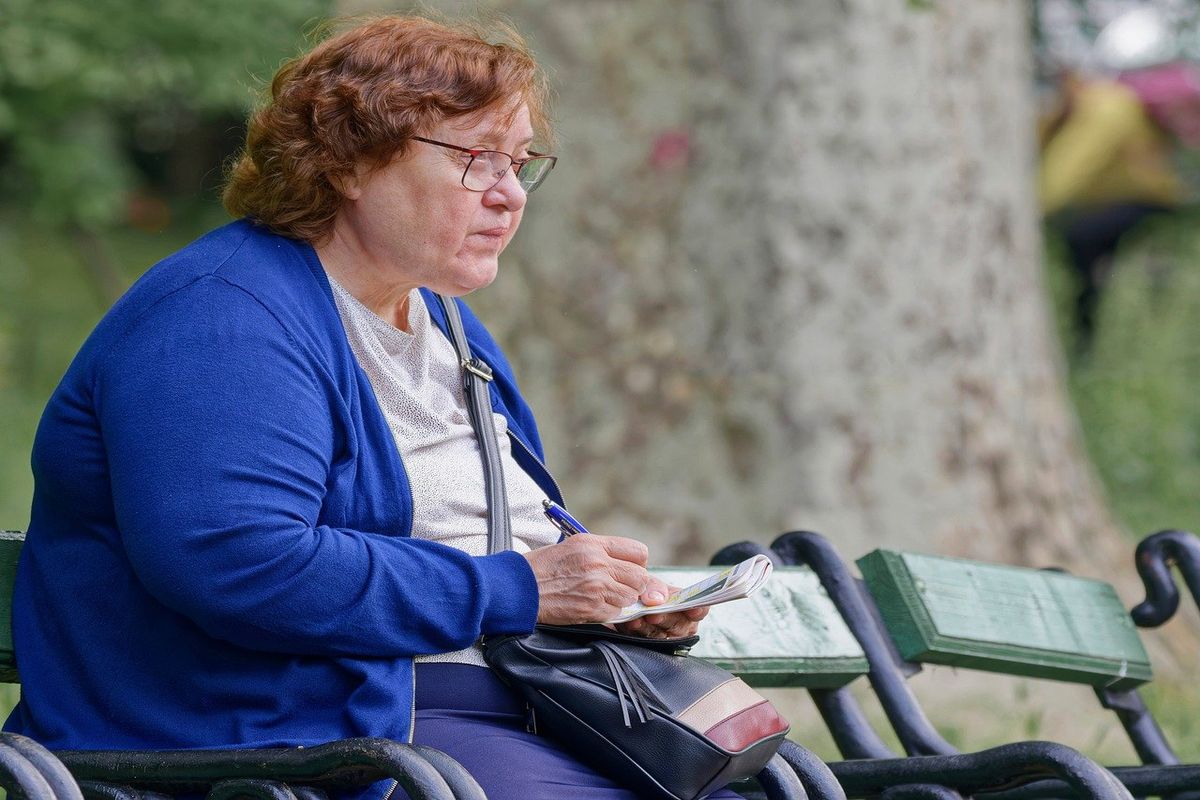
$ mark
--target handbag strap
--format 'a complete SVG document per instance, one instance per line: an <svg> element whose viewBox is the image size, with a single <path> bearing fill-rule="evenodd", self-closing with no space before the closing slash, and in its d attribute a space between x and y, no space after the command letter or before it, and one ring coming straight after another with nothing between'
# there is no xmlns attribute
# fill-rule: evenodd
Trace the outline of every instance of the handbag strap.
<svg viewBox="0 0 1200 800"><path fill-rule="evenodd" d="M465 397L469 416L481 452L487 506L489 555L512 549L511 525L507 495L505 489L502 463L496 433L488 384L493 380L492 370L486 363L471 354L456 300L435 293L447 320L451 341L457 354L463 375Z"/></svg>

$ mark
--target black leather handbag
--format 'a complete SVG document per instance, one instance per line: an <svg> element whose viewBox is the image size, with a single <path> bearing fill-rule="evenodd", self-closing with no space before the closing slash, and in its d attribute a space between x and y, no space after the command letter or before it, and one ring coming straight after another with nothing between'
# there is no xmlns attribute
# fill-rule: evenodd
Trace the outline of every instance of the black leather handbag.
<svg viewBox="0 0 1200 800"><path fill-rule="evenodd" d="M653 639L622 634L601 625L555 626L538 624L534 634L488 638L483 641L484 658L498 676L526 700L535 732L553 737L583 761L643 797L696 800L739 778L756 775L780 748L790 727L768 701L735 676L687 653L700 637ZM491 369L471 355L454 301L438 297L447 315L451 337L462 365L468 410L482 454L488 501L489 552L511 549L510 521L487 384Z"/></svg>
<svg viewBox="0 0 1200 800"><path fill-rule="evenodd" d="M789 726L769 702L735 676L703 660L688 657L687 648L699 638L658 640L622 635L601 626L564 627L540 625L532 635L502 637L484 641L485 658L499 677L520 693L529 706L536 732L555 738L585 762L644 797L690 800L701 798L736 779L756 775L780 748Z"/></svg>

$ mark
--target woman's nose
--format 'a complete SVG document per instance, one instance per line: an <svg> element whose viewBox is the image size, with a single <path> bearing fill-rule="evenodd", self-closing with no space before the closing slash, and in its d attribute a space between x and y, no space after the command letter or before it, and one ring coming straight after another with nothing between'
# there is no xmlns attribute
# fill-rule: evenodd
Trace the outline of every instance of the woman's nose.
<svg viewBox="0 0 1200 800"><path fill-rule="evenodd" d="M525 204L527 195L515 173L515 169L510 168L496 185L484 193L483 202L488 205L501 205L511 212L519 211Z"/></svg>

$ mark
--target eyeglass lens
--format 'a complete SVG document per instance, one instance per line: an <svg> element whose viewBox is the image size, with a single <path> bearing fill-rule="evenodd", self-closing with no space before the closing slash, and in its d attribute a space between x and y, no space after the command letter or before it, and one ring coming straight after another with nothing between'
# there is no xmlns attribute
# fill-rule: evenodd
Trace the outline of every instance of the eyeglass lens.
<svg viewBox="0 0 1200 800"><path fill-rule="evenodd" d="M464 187L476 191L486 191L498 183L513 164L511 157L504 153L493 151L484 151L477 154L468 166L463 178ZM552 167L555 160L549 157L536 157L524 163L517 171L517 177L522 187L527 193L531 192L541 184Z"/></svg>

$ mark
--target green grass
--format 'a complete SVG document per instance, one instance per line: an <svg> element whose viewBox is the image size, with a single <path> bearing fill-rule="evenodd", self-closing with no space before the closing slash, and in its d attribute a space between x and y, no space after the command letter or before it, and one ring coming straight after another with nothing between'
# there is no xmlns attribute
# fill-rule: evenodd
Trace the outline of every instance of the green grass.
<svg viewBox="0 0 1200 800"><path fill-rule="evenodd" d="M1110 284L1102 299L1097 335L1089 353L1071 358L1070 387L1090 455L1104 483L1112 508L1131 535L1138 538L1165 526L1200 530L1200 403L1196 402L1200 376L1200 215L1189 213L1148 225L1117 254ZM1048 279L1059 314L1060 330L1069 330L1066 313L1071 282L1059 251L1051 245L1048 252Z"/></svg>

